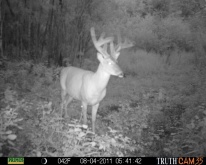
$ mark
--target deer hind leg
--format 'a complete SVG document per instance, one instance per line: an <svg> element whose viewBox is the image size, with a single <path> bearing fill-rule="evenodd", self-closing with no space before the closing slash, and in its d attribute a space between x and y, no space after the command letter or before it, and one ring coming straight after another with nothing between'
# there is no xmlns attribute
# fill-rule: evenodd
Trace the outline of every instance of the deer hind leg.
<svg viewBox="0 0 206 165"><path fill-rule="evenodd" d="M66 91L62 90L61 93L61 97L62 101L61 106L61 116L64 116L65 114L65 109L66 111L66 117L67 115L67 108L68 104L72 101L73 98L66 93Z"/></svg>
<svg viewBox="0 0 206 165"><path fill-rule="evenodd" d="M66 113L65 111L66 118L68 116L67 109L68 104L74 99L70 96L68 94L67 96L65 106Z"/></svg>

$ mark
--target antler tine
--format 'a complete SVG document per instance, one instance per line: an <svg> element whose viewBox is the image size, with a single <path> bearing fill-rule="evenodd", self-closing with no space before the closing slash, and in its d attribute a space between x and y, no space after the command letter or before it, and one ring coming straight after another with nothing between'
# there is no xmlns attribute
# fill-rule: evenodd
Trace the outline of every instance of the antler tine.
<svg viewBox="0 0 206 165"><path fill-rule="evenodd" d="M100 36L99 40L104 38L105 36L105 32L102 32Z"/></svg>
<svg viewBox="0 0 206 165"><path fill-rule="evenodd" d="M105 44L103 45L103 49L107 54L107 44Z"/></svg>
<svg viewBox="0 0 206 165"><path fill-rule="evenodd" d="M118 43L116 47L115 46L115 51L118 52L122 49L128 48L134 46L134 44L130 41L127 39L126 38L122 44L121 37L118 33Z"/></svg>
<svg viewBox="0 0 206 165"><path fill-rule="evenodd" d="M114 43L112 42L110 42L110 52L112 56L116 53L115 52Z"/></svg>
<svg viewBox="0 0 206 165"><path fill-rule="evenodd" d="M119 35L118 33L117 40L118 40L117 43L118 41L117 45L114 45L113 41L110 42L110 48L111 56L114 57L114 58L116 61L120 53L120 50L123 49L128 48L134 46L134 45L130 40L129 42L126 38L122 44L120 33Z"/></svg>
<svg viewBox="0 0 206 165"><path fill-rule="evenodd" d="M100 53L103 55L109 57L107 56L111 56L107 53L107 43L112 42L110 41L114 41L112 40L115 38L111 37L104 38L105 34L106 33L102 33L100 36L99 40L96 39L96 37L94 28L93 26L90 30L92 39L93 42L95 47L98 51ZM102 45L103 47L103 48L101 47Z"/></svg>
<svg viewBox="0 0 206 165"><path fill-rule="evenodd" d="M117 37L117 42L118 42L116 46L115 47L115 51L118 52L121 50L121 45L122 41L121 36L119 31Z"/></svg>
<svg viewBox="0 0 206 165"><path fill-rule="evenodd" d="M125 39L124 43L121 44L121 48L123 49L128 48L134 46L134 44L130 41L127 39Z"/></svg>

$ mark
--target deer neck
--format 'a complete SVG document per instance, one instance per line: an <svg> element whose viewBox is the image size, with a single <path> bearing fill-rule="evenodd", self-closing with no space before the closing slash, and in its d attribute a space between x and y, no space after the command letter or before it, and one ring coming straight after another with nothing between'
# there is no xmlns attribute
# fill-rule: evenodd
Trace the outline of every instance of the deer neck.
<svg viewBox="0 0 206 165"><path fill-rule="evenodd" d="M106 72L101 63L100 63L96 72L94 73L93 78L94 78L96 87L100 90L106 89L107 84L108 84L110 78L110 74Z"/></svg>

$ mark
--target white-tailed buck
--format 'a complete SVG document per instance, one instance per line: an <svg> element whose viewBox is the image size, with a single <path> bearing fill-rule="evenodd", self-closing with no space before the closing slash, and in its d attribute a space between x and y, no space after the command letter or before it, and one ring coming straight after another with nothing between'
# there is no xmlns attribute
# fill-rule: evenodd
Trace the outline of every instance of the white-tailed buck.
<svg viewBox="0 0 206 165"><path fill-rule="evenodd" d="M61 108L63 113L67 107L68 104L74 99L80 100L82 103L82 110L83 114L84 124L87 124L87 106L90 105L92 106L92 131L95 132L95 126L96 114L100 103L106 94L106 88L111 75L117 76L119 77L123 77L123 73L117 63L117 59L120 54L121 49L133 46L133 44L126 41L122 44L118 38L119 43L115 46L113 42L113 37L104 38L104 34L101 34L100 38L97 40L95 35L95 31L93 27L90 30L93 43L98 52L97 53L97 58L100 63L96 72L94 72L70 66L62 69L60 77L61 90L62 104ZM107 52L107 44L111 45L110 46L110 53Z"/></svg>

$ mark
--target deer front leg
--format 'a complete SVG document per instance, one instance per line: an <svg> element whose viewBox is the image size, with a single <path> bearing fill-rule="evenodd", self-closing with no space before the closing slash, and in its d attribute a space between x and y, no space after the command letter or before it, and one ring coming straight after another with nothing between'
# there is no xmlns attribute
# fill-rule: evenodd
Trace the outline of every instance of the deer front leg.
<svg viewBox="0 0 206 165"><path fill-rule="evenodd" d="M84 125L87 125L87 103L82 102L82 109L83 117L83 121Z"/></svg>
<svg viewBox="0 0 206 165"><path fill-rule="evenodd" d="M65 99L67 96L66 90L65 92L62 88L61 93L61 117L63 117L64 112L65 102L66 100Z"/></svg>
<svg viewBox="0 0 206 165"><path fill-rule="evenodd" d="M96 116L99 105L100 104L95 104L97 105L92 106L92 130L95 134L95 126Z"/></svg>

